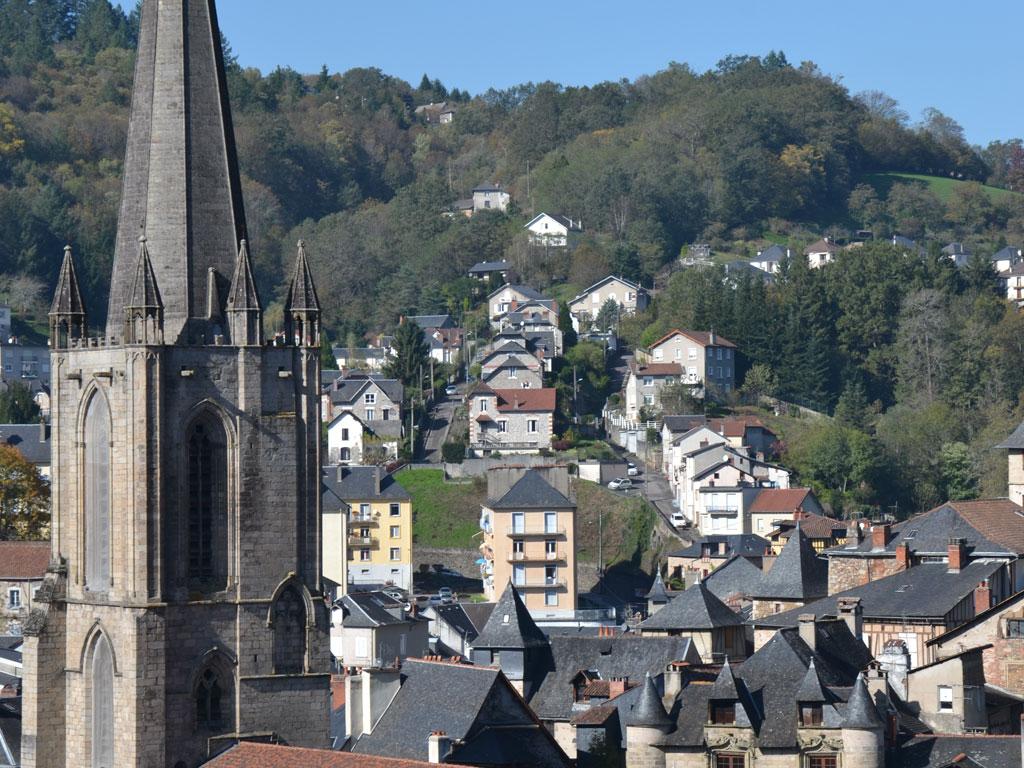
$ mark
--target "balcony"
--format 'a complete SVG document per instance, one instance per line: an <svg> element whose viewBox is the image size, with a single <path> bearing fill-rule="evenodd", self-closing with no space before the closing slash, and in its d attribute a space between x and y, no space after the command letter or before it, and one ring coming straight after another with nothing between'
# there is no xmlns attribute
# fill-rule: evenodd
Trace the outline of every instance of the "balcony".
<svg viewBox="0 0 1024 768"><path fill-rule="evenodd" d="M375 526L379 525L379 516L371 515L361 515L356 513L352 513L349 518L349 522L350 526Z"/></svg>
<svg viewBox="0 0 1024 768"><path fill-rule="evenodd" d="M567 558L565 550L558 550L554 552L512 552L507 555L507 562L514 563L565 562Z"/></svg>
<svg viewBox="0 0 1024 768"><path fill-rule="evenodd" d="M519 590L528 590L551 589L563 590L567 588L566 580L561 578L549 579L548 578L528 580L521 582L513 582L514 586Z"/></svg>
<svg viewBox="0 0 1024 768"><path fill-rule="evenodd" d="M544 537L562 537L566 536L566 529L563 527L557 527L553 529L518 528L510 527L506 530L508 536L519 538Z"/></svg>
<svg viewBox="0 0 1024 768"><path fill-rule="evenodd" d="M376 549L380 547L378 540L371 536L349 535L348 540L349 546L355 547L359 547Z"/></svg>
<svg viewBox="0 0 1024 768"><path fill-rule="evenodd" d="M705 513L714 516L735 516L739 514L739 509L735 508L724 508L710 507L705 509Z"/></svg>

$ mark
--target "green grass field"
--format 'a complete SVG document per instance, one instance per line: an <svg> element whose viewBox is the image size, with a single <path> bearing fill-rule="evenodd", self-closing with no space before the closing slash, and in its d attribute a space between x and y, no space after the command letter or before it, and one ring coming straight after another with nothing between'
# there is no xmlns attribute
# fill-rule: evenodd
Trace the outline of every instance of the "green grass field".
<svg viewBox="0 0 1024 768"><path fill-rule="evenodd" d="M870 174L865 177L867 182L873 186L881 197L885 197L893 185L897 183L912 183L924 185L940 199L944 202L948 202L957 188L972 183L951 178L905 173L887 172ZM1018 194L1004 189L982 185L982 189L995 201Z"/></svg>
<svg viewBox="0 0 1024 768"><path fill-rule="evenodd" d="M472 537L479 532L480 505L486 498L486 483L482 480L465 483L445 483L442 470L424 469L407 469L398 473L395 478L412 495L414 520L414 545L419 547L473 549L479 544L479 540Z"/></svg>

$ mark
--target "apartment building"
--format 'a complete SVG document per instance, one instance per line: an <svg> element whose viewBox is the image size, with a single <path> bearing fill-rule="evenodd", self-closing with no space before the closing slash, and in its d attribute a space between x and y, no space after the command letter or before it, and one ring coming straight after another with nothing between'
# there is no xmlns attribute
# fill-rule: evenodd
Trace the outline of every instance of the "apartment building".
<svg viewBox="0 0 1024 768"><path fill-rule="evenodd" d="M556 405L556 390L552 388L506 389L492 389L484 384L479 384L469 397L470 450L476 455L485 456L495 451L503 453L538 453L542 450L550 447L553 435L553 422Z"/></svg>
<svg viewBox="0 0 1024 768"><path fill-rule="evenodd" d="M649 362L660 364L674 363L683 367L683 382L698 385L726 394L735 388L736 344L713 331L705 332L674 329L653 344L641 355Z"/></svg>
<svg viewBox="0 0 1024 768"><path fill-rule="evenodd" d="M392 475L388 475L381 467L351 467L339 465L327 469L323 474L324 494L344 503L348 508L345 524L329 518L326 502L324 514L324 553L331 553L332 563L338 551L345 551L346 575L348 585L393 585L412 590L412 502L409 494ZM340 582L342 577L327 572L331 567L325 555L325 575L333 581ZM346 536L344 545L327 537Z"/></svg>
<svg viewBox="0 0 1024 768"><path fill-rule="evenodd" d="M531 468L509 466L491 469L488 474L488 500L482 508L480 523L484 536L480 547L484 563L481 567L485 596L488 601L496 601L510 583L517 589L530 613L536 618L571 618L577 609L577 573L575 551L576 506L567 467L551 466Z"/></svg>

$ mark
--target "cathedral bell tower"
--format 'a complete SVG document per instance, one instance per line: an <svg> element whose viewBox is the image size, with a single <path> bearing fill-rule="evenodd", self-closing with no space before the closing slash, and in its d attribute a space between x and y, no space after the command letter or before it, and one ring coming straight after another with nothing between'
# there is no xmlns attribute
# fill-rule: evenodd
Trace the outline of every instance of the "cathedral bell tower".
<svg viewBox="0 0 1024 768"><path fill-rule="evenodd" d="M52 361L52 561L25 630L22 762L25 768L193 768L239 740L254 739L311 747L329 746L329 618L321 585L319 356L320 308L304 248L300 245L290 288L284 338L264 343L261 306L251 265L214 0L143 0L121 207L105 331L90 338L71 252L67 250L50 314Z"/></svg>

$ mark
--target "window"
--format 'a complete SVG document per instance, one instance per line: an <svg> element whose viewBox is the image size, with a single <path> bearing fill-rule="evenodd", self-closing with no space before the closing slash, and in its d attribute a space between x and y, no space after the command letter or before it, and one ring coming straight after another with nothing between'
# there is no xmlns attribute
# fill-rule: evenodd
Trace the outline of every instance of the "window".
<svg viewBox="0 0 1024 768"><path fill-rule="evenodd" d="M1024 619L1008 619L1006 626L1006 637L1010 637L1019 638L1024 637Z"/></svg>
<svg viewBox="0 0 1024 768"><path fill-rule="evenodd" d="M817 726L822 724L822 706L817 704L809 704L807 705L802 705L800 709L800 721L802 726Z"/></svg>
<svg viewBox="0 0 1024 768"><path fill-rule="evenodd" d="M359 529L359 534L360 538L364 539L368 539L370 536L370 531L368 527L364 527Z"/></svg>
<svg viewBox="0 0 1024 768"><path fill-rule="evenodd" d="M375 420L375 409L371 408L367 408L365 411L365 418L367 421L371 421Z"/></svg>
<svg viewBox="0 0 1024 768"><path fill-rule="evenodd" d="M558 593L554 590L545 590L544 599L545 597L545 606L552 607L558 607Z"/></svg>
<svg viewBox="0 0 1024 768"><path fill-rule="evenodd" d="M222 725L222 712L223 686L219 676L212 668L208 668L200 676L194 696L196 708L196 723L198 727L213 731Z"/></svg>
<svg viewBox="0 0 1024 768"><path fill-rule="evenodd" d="M392 547L389 552L390 560L393 561L398 561L401 557L401 553L400 548Z"/></svg>
<svg viewBox="0 0 1024 768"><path fill-rule="evenodd" d="M293 674L302 672L305 666L305 652L306 610L304 601L295 586L289 585L282 592L273 606L273 664L275 674Z"/></svg>
<svg viewBox="0 0 1024 768"><path fill-rule="evenodd" d="M349 436L349 429L344 427L341 431L341 437L342 441L349 441L350 437Z"/></svg>
<svg viewBox="0 0 1024 768"><path fill-rule="evenodd" d="M478 401L478 410L482 413L487 412L488 408L488 402L486 398L479 398Z"/></svg>
<svg viewBox="0 0 1024 768"><path fill-rule="evenodd" d="M201 583L210 589L222 589L226 586L227 554L227 476L226 435L215 418L207 416L196 422L189 431L187 441L188 564L190 581Z"/></svg>
<svg viewBox="0 0 1024 768"><path fill-rule="evenodd" d="M643 401L644 405L648 406L653 405L654 401L653 395L649 394L645 394L643 397Z"/></svg>
<svg viewBox="0 0 1024 768"><path fill-rule="evenodd" d="M953 688L950 686L940 685L938 688L938 703L940 712L948 712L953 710Z"/></svg>
<svg viewBox="0 0 1024 768"><path fill-rule="evenodd" d="M524 553L524 540L518 539L513 541L513 554L521 557Z"/></svg>
<svg viewBox="0 0 1024 768"><path fill-rule="evenodd" d="M675 350L675 359L679 360L682 359L682 349L678 347Z"/></svg>
<svg viewBox="0 0 1024 768"><path fill-rule="evenodd" d="M366 393L364 396L364 404L371 405L376 403L376 393Z"/></svg>
<svg viewBox="0 0 1024 768"><path fill-rule="evenodd" d="M520 586L526 584L526 571L524 565L517 564L513 566L513 584Z"/></svg>
<svg viewBox="0 0 1024 768"><path fill-rule="evenodd" d="M497 427L498 427L497 431L500 433L507 433L508 429L508 423L505 419L497 422Z"/></svg>
<svg viewBox="0 0 1024 768"><path fill-rule="evenodd" d="M390 538L400 538L400 526L390 526Z"/></svg>
<svg viewBox="0 0 1024 768"><path fill-rule="evenodd" d="M18 609L21 605L21 593L20 588L15 587L8 590L8 607L12 609Z"/></svg>
<svg viewBox="0 0 1024 768"><path fill-rule="evenodd" d="M545 540L545 552L547 559L555 559L557 552L557 545L555 540Z"/></svg>
<svg viewBox="0 0 1024 768"><path fill-rule="evenodd" d="M530 434L537 434L537 419L531 419L527 421L527 432Z"/></svg>
<svg viewBox="0 0 1024 768"><path fill-rule="evenodd" d="M545 533L553 533L557 532L557 512L544 512L544 529Z"/></svg>
<svg viewBox="0 0 1024 768"><path fill-rule="evenodd" d="M396 517L400 516L400 503L391 503L389 507L389 515L392 517Z"/></svg>
<svg viewBox="0 0 1024 768"><path fill-rule="evenodd" d="M808 755L808 768L838 768L838 759L836 755L831 754Z"/></svg>
<svg viewBox="0 0 1024 768"><path fill-rule="evenodd" d="M391 408L382 408L382 421L390 421Z"/></svg>
<svg viewBox="0 0 1024 768"><path fill-rule="evenodd" d="M693 360L697 359L698 351L696 347L688 347L688 359Z"/></svg>
<svg viewBox="0 0 1024 768"><path fill-rule="evenodd" d="M521 512L514 512L512 516L512 523L513 533L525 533L525 513Z"/></svg>
<svg viewBox="0 0 1024 768"><path fill-rule="evenodd" d="M371 553L369 549L359 549L360 561L369 561L371 558Z"/></svg>
<svg viewBox="0 0 1024 768"><path fill-rule="evenodd" d="M714 764L716 768L744 768L745 764L745 755L734 753L715 753L714 758Z"/></svg>
<svg viewBox="0 0 1024 768"><path fill-rule="evenodd" d="M514 367L510 367L508 370L508 378L513 379L518 379L518 369Z"/></svg>
<svg viewBox="0 0 1024 768"><path fill-rule="evenodd" d="M652 387L654 384L654 378L651 376L645 376L643 380L643 387Z"/></svg>
<svg viewBox="0 0 1024 768"><path fill-rule="evenodd" d="M663 350L660 348L653 350L653 356L655 360L663 360Z"/></svg>
<svg viewBox="0 0 1024 768"><path fill-rule="evenodd" d="M106 591L109 587L110 571L110 417L106 399L98 393L91 398L86 416L84 432L85 510L85 545L86 551L85 576L86 588L95 591Z"/></svg>
<svg viewBox="0 0 1024 768"><path fill-rule="evenodd" d="M557 567L553 566L545 566L545 585L553 585L557 584L558 578Z"/></svg>
<svg viewBox="0 0 1024 768"><path fill-rule="evenodd" d="M718 360L722 360L723 358L723 349L718 347L717 352L717 356Z"/></svg>
<svg viewBox="0 0 1024 768"><path fill-rule="evenodd" d="M731 702L725 702L717 701L711 703L710 710L711 722L714 724L735 724L735 704Z"/></svg>
<svg viewBox="0 0 1024 768"><path fill-rule="evenodd" d="M339 460L344 462L351 461L351 448L345 447L340 449L339 454Z"/></svg>
<svg viewBox="0 0 1024 768"><path fill-rule="evenodd" d="M115 764L114 755L114 708L113 685L113 654L107 637L101 633L96 636L92 651L91 666L92 699L91 704L92 768L110 768Z"/></svg>
<svg viewBox="0 0 1024 768"><path fill-rule="evenodd" d="M713 359L714 355L714 349L712 348L708 348L707 351L707 356L709 359Z"/></svg>

